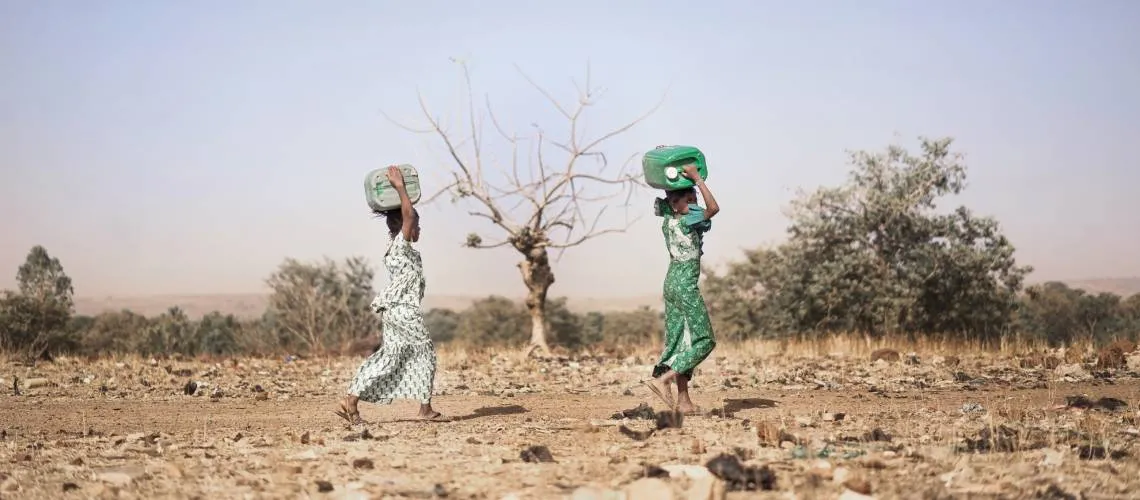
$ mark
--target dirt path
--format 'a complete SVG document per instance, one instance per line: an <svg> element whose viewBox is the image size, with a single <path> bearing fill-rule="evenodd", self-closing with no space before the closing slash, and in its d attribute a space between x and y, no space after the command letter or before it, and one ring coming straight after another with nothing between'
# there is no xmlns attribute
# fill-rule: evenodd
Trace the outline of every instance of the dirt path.
<svg viewBox="0 0 1140 500"><path fill-rule="evenodd" d="M6 398L0 405L0 420L8 431L27 435L83 432L90 428L105 433L161 432L300 431L337 426L340 422L333 413L337 399L332 394L327 398L311 397L281 401L269 401L192 398L168 400L55 400ZM1065 396L1087 393L1133 401L1140 400L1140 380L1116 385L1059 384L1049 389L1010 391L913 391L882 396L868 393L825 391L720 391L698 394L697 399L713 418L722 417L725 406L739 419L804 415L827 411L843 411L848 417L887 416L921 408L950 413L966 404L975 402L993 408L1044 408L1065 403ZM635 396L594 396L587 394L526 395L510 397L448 396L438 398L435 406L457 420L451 427L461 430L473 425L519 425L537 420L606 420L616 412L643 403L661 405L647 394ZM360 404L363 417L380 427L410 428L420 425L410 420L416 409L415 404L398 402L389 406ZM753 402L749 400L768 400L775 406Z"/></svg>
<svg viewBox="0 0 1140 500"><path fill-rule="evenodd" d="M730 366L703 379L711 388L745 384L734 389L701 390L696 401L712 411L707 416L686 418L680 428L654 429L652 420L611 420L613 414L654 400L635 383L641 370L624 367L579 367L569 375L551 371L539 377L514 367L489 368L490 374L451 369L435 405L457 421L427 424L408 420L416 405L362 406L368 432L347 428L331 413L346 370L331 365L287 366L256 376L201 366L192 370L225 394L214 400L204 388L190 396L180 393L186 378L159 366L76 367L99 377L47 373L58 384L0 397L0 498L273 498L567 498L579 488L592 485L601 490L624 490L656 466L702 465L723 452L740 457L746 465L767 466L776 476L774 492L729 492L729 498L831 498L865 484L876 498L1030 498L1037 494L1086 494L1086 498L1127 498L1128 491L1140 491L1136 407L1108 410L1057 409L1072 394L1117 398L1130 404L1140 399L1140 379L1047 384L1047 388L1020 389L1001 381L939 389L905 389L905 383L930 385L904 368L892 369L893 390L867 389L888 384L879 379L819 389L776 383L746 383ZM704 484L698 478L672 477L659 482L682 499ZM519 453L534 445L548 448L554 463L527 463ZM97 382L109 378L102 371L119 373L115 387ZM578 498L607 498L600 492L590 497L583 489ZM272 378L275 388L252 383ZM630 499L652 494L631 492Z"/></svg>

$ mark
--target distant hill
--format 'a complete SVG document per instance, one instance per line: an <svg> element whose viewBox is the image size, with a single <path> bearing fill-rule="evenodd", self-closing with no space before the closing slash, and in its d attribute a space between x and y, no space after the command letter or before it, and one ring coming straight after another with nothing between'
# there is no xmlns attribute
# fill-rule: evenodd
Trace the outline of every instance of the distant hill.
<svg viewBox="0 0 1140 500"><path fill-rule="evenodd" d="M199 317L213 311L217 311L243 318L256 318L262 314L268 304L268 296L261 294L206 294L202 295L165 295L130 297L77 297L75 301L76 313L84 315L96 315L105 311L116 311L126 309L148 316L158 315L177 305L190 317ZM577 313L595 311L602 312L630 310L644 306L661 309L661 298L654 296L610 299L594 298L568 299L568 308ZM466 296L428 295L424 301L425 309L440 308L464 310L481 297Z"/></svg>
<svg viewBox="0 0 1140 500"><path fill-rule="evenodd" d="M1133 277L1129 278L1109 278L1095 279L1073 280L1062 280L1070 287L1084 290L1090 293L1100 293L1104 292L1113 293L1125 297L1140 293L1140 277Z"/></svg>
<svg viewBox="0 0 1140 500"><path fill-rule="evenodd" d="M180 307L191 317L199 317L214 310L244 318L260 317L266 307L269 296L261 294L207 294L203 295L181 295L126 297L76 297L76 312L85 315L95 315L104 311L126 309L149 316L157 315L176 305ZM571 310L578 313L594 311L603 312L630 310L645 306L658 310L662 308L660 296L650 296L619 298L568 298L568 305ZM1110 292L1126 297L1140 292L1140 277L1073 280L1063 280L1071 287L1083 289L1091 293ZM457 310L464 310L481 297L450 295L429 295L425 300L424 308L443 308Z"/></svg>

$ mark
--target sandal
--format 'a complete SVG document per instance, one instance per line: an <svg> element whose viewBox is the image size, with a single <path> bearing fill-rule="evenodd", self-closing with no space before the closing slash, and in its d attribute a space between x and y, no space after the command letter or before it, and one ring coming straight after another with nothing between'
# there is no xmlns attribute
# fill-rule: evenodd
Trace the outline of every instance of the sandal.
<svg viewBox="0 0 1140 500"><path fill-rule="evenodd" d="M342 402L339 410L334 411L334 414L343 419L350 425L362 425L367 423L360 415L359 410L350 411L344 403Z"/></svg>
<svg viewBox="0 0 1140 500"><path fill-rule="evenodd" d="M451 417L445 416L438 412L434 412L434 414L428 417L418 416L417 418L422 421L429 422L450 422L454 420Z"/></svg>
<svg viewBox="0 0 1140 500"><path fill-rule="evenodd" d="M673 399L671 393L664 393L654 384L652 380L645 380L641 382L655 395L668 406L671 410L676 408L676 403Z"/></svg>

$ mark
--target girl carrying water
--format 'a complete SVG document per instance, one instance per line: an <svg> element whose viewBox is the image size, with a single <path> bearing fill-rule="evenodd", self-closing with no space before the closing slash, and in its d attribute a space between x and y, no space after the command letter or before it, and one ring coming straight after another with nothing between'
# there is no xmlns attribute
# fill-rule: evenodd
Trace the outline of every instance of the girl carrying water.
<svg viewBox="0 0 1140 500"><path fill-rule="evenodd" d="M429 421L443 421L450 420L432 408L431 401L437 357L422 315L421 306L425 289L425 281L420 253L412 247L412 243L418 242L420 234L419 215L408 196L401 171L395 166L388 168L387 177L393 188L397 190L401 203L401 208L378 213L386 218L387 226L392 240L384 256L384 264L390 276L390 283L372 302L373 311L382 316L383 336L381 348L366 359L351 382L337 414L352 424L364 423L357 406L359 401L388 404L397 398L418 400L420 404L417 418Z"/></svg>
<svg viewBox="0 0 1140 500"><path fill-rule="evenodd" d="M665 324L665 348L652 374L653 379L645 382L649 389L670 407L688 414L699 414L702 410L692 402L687 388L695 367L709 355L716 346L707 309L698 285L704 235L711 229L711 218L719 212L719 206L694 165L684 167L683 174L695 183L695 188L666 191L666 198L655 200L655 215L663 217L662 229L670 261L664 284ZM697 189L708 208L702 208L697 202ZM673 398L671 385L675 382L677 386L677 400Z"/></svg>

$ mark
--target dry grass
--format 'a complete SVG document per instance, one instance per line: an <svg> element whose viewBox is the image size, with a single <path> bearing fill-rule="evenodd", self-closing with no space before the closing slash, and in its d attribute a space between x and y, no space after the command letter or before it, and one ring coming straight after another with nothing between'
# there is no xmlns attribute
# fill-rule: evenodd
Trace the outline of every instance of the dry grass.
<svg viewBox="0 0 1140 500"><path fill-rule="evenodd" d="M782 339L763 339L734 342L719 341L715 351L716 356L755 358L786 356L798 358L819 358L833 356L868 358L873 351L889 349L904 355L911 353L924 357L936 355L960 357L971 356L1022 356L1043 352L1074 353L1082 359L1097 352L1095 342L1085 339L1052 349L1043 341L1007 338L995 344L936 336L916 338L901 336L873 337L856 334L830 334L811 339L790 338ZM477 359L484 360L496 355L515 357L524 356L519 346L479 347L457 342L437 344L441 356L451 359ZM618 345L604 344L584 349L577 353L555 348L555 355L568 356L575 354L595 355L650 357L659 355L660 346L651 341L634 345Z"/></svg>

